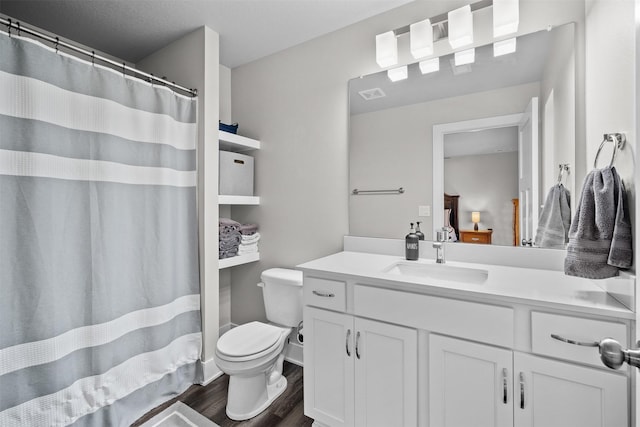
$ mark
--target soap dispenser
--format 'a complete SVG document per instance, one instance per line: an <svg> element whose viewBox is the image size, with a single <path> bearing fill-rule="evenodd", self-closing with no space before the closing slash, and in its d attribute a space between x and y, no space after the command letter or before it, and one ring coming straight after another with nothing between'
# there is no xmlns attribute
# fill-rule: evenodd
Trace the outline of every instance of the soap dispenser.
<svg viewBox="0 0 640 427"><path fill-rule="evenodd" d="M419 237L414 230L413 223L410 223L411 226L409 234L406 235L405 240L405 252L407 260L417 260L419 256Z"/></svg>
<svg viewBox="0 0 640 427"><path fill-rule="evenodd" d="M415 234L418 236L419 240L423 240L425 239L425 235L421 232L419 224L420 224L420 222L419 220L416 224Z"/></svg>

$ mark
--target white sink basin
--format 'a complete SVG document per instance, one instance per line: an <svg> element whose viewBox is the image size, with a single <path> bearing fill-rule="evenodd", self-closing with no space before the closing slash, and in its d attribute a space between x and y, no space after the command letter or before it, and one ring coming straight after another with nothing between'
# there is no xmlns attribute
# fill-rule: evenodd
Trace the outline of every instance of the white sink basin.
<svg viewBox="0 0 640 427"><path fill-rule="evenodd" d="M426 278L472 284L479 284L485 282L488 277L488 271L481 269L452 266L445 264L429 263L431 264L406 261L399 261L384 270L385 273L404 276L408 276Z"/></svg>

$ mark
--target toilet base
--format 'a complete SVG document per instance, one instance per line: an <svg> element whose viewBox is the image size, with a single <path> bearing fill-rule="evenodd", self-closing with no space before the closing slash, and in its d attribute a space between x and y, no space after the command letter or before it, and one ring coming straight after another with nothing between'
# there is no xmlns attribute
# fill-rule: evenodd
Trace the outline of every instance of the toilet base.
<svg viewBox="0 0 640 427"><path fill-rule="evenodd" d="M274 384L268 385L266 375L263 373L259 375L251 377L230 376L226 413L229 418L235 421L243 421L255 417L269 407L273 401L285 391L287 386L287 379L282 375Z"/></svg>

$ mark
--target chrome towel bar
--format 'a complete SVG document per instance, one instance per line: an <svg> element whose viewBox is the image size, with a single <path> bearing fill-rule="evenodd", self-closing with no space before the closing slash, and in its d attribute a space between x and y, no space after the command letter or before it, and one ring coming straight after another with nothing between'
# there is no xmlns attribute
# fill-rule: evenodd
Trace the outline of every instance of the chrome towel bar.
<svg viewBox="0 0 640 427"><path fill-rule="evenodd" d="M363 195L370 194L368 195L379 194L402 194L406 191L401 187L397 189L381 190L363 190L355 189L352 191L352 195Z"/></svg>

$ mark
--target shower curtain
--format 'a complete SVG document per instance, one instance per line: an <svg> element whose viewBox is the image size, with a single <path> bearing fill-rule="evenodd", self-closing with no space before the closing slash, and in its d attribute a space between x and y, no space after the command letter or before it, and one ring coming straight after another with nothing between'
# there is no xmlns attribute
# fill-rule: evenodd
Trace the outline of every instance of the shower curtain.
<svg viewBox="0 0 640 427"><path fill-rule="evenodd" d="M61 53L38 42L0 33L0 426L126 426L153 407L186 390L196 379L196 365L201 349L201 333L196 204L196 100Z"/></svg>

